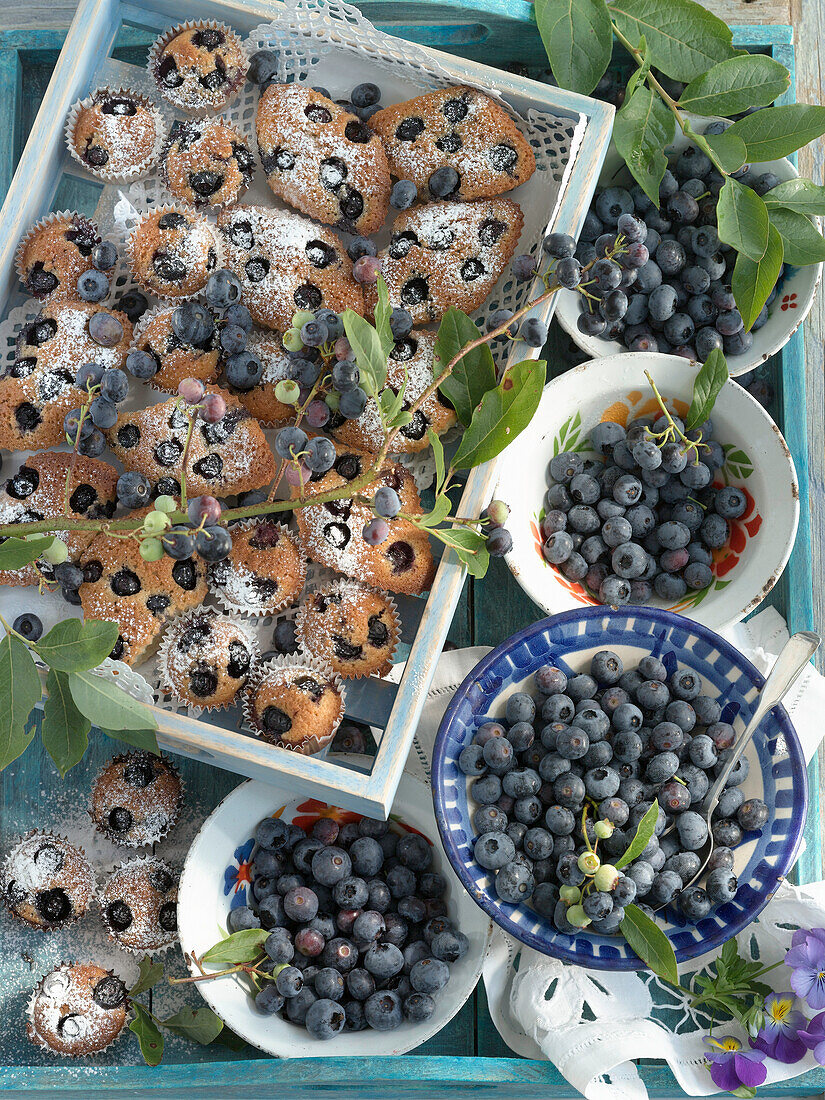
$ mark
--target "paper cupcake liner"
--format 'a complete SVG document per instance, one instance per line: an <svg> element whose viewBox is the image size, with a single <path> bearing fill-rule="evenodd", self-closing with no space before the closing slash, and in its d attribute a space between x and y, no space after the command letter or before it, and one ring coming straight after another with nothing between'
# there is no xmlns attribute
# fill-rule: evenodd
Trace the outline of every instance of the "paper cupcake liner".
<svg viewBox="0 0 825 1100"><path fill-rule="evenodd" d="M260 658L260 646L257 638L247 626L228 610L221 608L201 608L192 609L174 619L165 627L157 653L155 675L153 685L162 698L164 703L172 703L178 708L184 708L189 716L196 717L208 712L225 710L236 704L238 696L246 687L253 675ZM199 706L180 696L169 681L165 671L170 659L169 648L181 627L197 618L210 613L230 622L241 632L248 643L251 653L250 671L244 684L234 698L225 703Z"/></svg>
<svg viewBox="0 0 825 1100"><path fill-rule="evenodd" d="M129 1033L129 1020L131 1001L127 994L126 1003L126 1017L122 1028L106 1045L93 1052L80 1052L76 1054L66 1051L57 1050L45 1041L36 1036L34 1025L34 1010L37 998L41 991L46 980L56 971L64 967L81 965L85 963L70 962L65 960L56 965L42 977L35 987L26 1005L26 1030L29 1041L38 1048L46 1051L58 1058L74 1059L80 1057L96 1057L116 1044L124 1035ZM124 981L121 977L112 970L107 970L106 974Z"/></svg>
<svg viewBox="0 0 825 1100"><path fill-rule="evenodd" d="M96 223L84 215L76 211L61 211L48 214L35 223L21 239L15 252L15 270L19 280L27 293L31 293L25 283L22 260L24 251L35 234L48 225L61 220L68 223L76 220L83 223L92 229L99 242L102 238L99 228ZM32 293L31 297L42 304L52 301L55 291L50 294L38 297ZM64 295L70 298L72 295Z"/></svg>
<svg viewBox="0 0 825 1100"><path fill-rule="evenodd" d="M81 912L76 912L68 919L56 925L47 925L33 924L18 912L6 901L5 910L19 923L29 929L46 934L62 930L74 924L89 912L97 899L98 885L94 869L84 848L61 834L35 829L31 829L21 836L14 844L0 867L0 886L5 900L6 896L6 886L9 880L9 864L17 848L28 839L35 836L41 837L45 841L52 840L68 846L79 853L86 863L91 875L91 889L86 906Z"/></svg>
<svg viewBox="0 0 825 1100"><path fill-rule="evenodd" d="M161 303L175 305L188 300L194 300L201 296L204 288L185 294L170 296L143 281L134 268L134 260L133 244L136 234L143 220L151 215L175 212L185 215L188 219L198 219L208 227L211 234L216 254L216 267L212 270L218 270L224 267L225 253L223 244L214 226L198 211L184 203L172 202L153 207L152 209L140 212L139 220L129 234L126 243L126 257L130 275L136 285L147 294L156 299L160 299Z"/></svg>
<svg viewBox="0 0 825 1100"><path fill-rule="evenodd" d="M392 659L400 642L401 620L396 602L390 593L352 578L340 578L327 583L312 590L308 595L327 591L334 588L354 588L360 591L375 592L386 600L392 615L394 635L391 653L382 667L369 673L338 673L343 679L350 680L364 679L370 676L386 676L392 666ZM305 597L300 604L296 617L296 626L300 642L304 650L320 660L324 659L323 654L315 654L306 635L306 623L308 612L308 605Z"/></svg>
<svg viewBox="0 0 825 1100"><path fill-rule="evenodd" d="M175 140L172 127L164 140L159 157L159 176L161 184L175 202L180 202L198 212L209 211L213 213L217 213L241 201L254 180L257 163L254 158L254 153L247 143L248 139L241 130L233 121L221 114L204 119L208 124L221 123L228 127L239 138L241 143L248 149L253 158L249 182L245 183L233 199L219 203L202 202L197 205L178 195L173 191L170 185L167 172L167 156Z"/></svg>
<svg viewBox="0 0 825 1100"><path fill-rule="evenodd" d="M103 895L106 887L113 877L118 873L148 864L157 865L166 871L177 884L181 875L164 860L151 854L141 854L124 860L112 869L99 893L99 900L102 924L111 942L126 953L140 957L148 954L161 955L179 943L179 933L168 933L172 938L166 942L149 946L132 946L125 943L119 938L119 934L110 926L106 918L106 908Z"/></svg>
<svg viewBox="0 0 825 1100"><path fill-rule="evenodd" d="M217 114L226 109L237 97L244 85L250 62L248 49L236 32L222 22L215 20L190 20L173 26L159 36L149 48L147 68L150 76L154 80L160 94L175 109L194 117L204 117ZM221 102L216 105L206 105L196 108L186 106L176 99L167 94L169 90L164 88L156 76L156 68L163 50L168 43L179 34L196 28L217 30L223 33L227 39L232 39L237 46L245 62L242 73L234 84L230 86Z"/></svg>
<svg viewBox="0 0 825 1100"><path fill-rule="evenodd" d="M237 530L246 530L260 522L273 522L283 536L289 539L296 547L300 554L301 582L301 592L296 600L289 600L282 602L276 607L269 607L265 609L242 607L233 603L226 595L224 589L211 583L211 567L207 574L210 594L217 600L223 609L244 620L254 619L258 622L263 619L276 617L289 607L293 607L300 599L306 584L307 570L307 560L296 534L290 530L285 524L269 519L266 515L250 518L232 523L229 529L231 533Z"/></svg>
<svg viewBox="0 0 825 1100"><path fill-rule="evenodd" d="M94 90L92 94L74 103L70 108L64 129L66 146L73 159L92 175L106 182L117 182L130 183L150 172L158 163L166 134L166 124L161 112L149 98L122 86L115 89L104 85ZM115 97L124 96L131 98L140 106L150 111L155 121L155 139L151 153L144 160L121 172L106 171L105 166L98 168L89 165L77 152L74 142L74 134L80 112L83 108L92 107L96 96L102 93Z"/></svg>
<svg viewBox="0 0 825 1100"><path fill-rule="evenodd" d="M95 829L117 846L136 850L163 842L178 822L186 799L186 786L179 770L165 753L159 757L164 764L176 777L178 781L180 794L178 802L177 813L170 820L166 829L155 835L151 841L142 843L135 843L124 841L121 834L114 833L95 819L92 802L88 812ZM121 763L146 750L135 749L129 752L116 754L107 761L97 774L92 785L92 794L108 768L114 763ZM153 758L158 759L155 754L149 753Z"/></svg>
<svg viewBox="0 0 825 1100"><path fill-rule="evenodd" d="M317 755L331 743L344 716L346 704L346 695L342 678L322 662L306 654L293 654L268 659L259 663L255 676L250 678L243 694L243 706L244 728L274 748L297 752L304 755ZM323 737L309 736L301 745L273 744L265 739L255 721L251 705L251 695L261 684L268 674L279 669L299 669L309 671L333 684L340 696L340 704L339 713L328 735Z"/></svg>

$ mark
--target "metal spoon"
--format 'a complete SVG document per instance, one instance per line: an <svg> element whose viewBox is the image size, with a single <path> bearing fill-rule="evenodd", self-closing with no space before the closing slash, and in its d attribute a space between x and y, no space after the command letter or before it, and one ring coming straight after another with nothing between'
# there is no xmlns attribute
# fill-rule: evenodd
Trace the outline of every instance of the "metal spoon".
<svg viewBox="0 0 825 1100"><path fill-rule="evenodd" d="M781 701L795 682L821 643L821 637L813 632L800 632L791 636L779 655L764 684L751 719L733 746L730 755L697 811L705 818L708 831L707 839L697 853L701 860L700 868L690 881L684 884L683 889L695 883L703 874L714 848L714 841L711 829L711 816L718 802L727 780L768 712ZM663 836L670 832L675 826L675 821L664 831ZM673 902L669 901L657 907L657 911Z"/></svg>

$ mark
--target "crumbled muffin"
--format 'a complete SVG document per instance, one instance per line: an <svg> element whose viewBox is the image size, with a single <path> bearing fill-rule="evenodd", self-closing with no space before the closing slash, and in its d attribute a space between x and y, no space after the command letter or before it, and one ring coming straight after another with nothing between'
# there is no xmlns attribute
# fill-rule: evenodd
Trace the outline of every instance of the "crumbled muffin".
<svg viewBox="0 0 825 1100"><path fill-rule="evenodd" d="M210 565L208 579L212 589L227 608L241 611L253 616L271 615L297 602L303 587L306 571L305 559L294 536L281 524L263 517L240 526L234 524L230 529L232 536L232 549L228 557Z"/></svg>
<svg viewBox="0 0 825 1100"><path fill-rule="evenodd" d="M35 225L24 238L18 249L16 263L18 275L27 292L41 300L55 297L72 298L76 295L78 278L93 267L91 256L94 247L101 239L97 226L83 215L73 212L64 212L48 216Z"/></svg>
<svg viewBox="0 0 825 1100"><path fill-rule="evenodd" d="M289 328L296 310L315 310L327 308L340 312L349 308L363 314L363 294L352 274L352 264L338 238L329 230L297 214L261 206L240 205L221 212L218 218L218 227L224 244L226 265L242 280L243 301L258 324L282 332Z"/></svg>
<svg viewBox="0 0 825 1100"><path fill-rule="evenodd" d="M408 310L417 324L438 321L451 305L471 314L485 301L515 251L523 225L523 215L518 205L507 197L469 202L436 202L403 212L394 220L389 247L379 253L391 304ZM374 310L377 298L375 287L365 287L365 299L368 310Z"/></svg>
<svg viewBox="0 0 825 1100"><path fill-rule="evenodd" d="M388 357L387 368L387 386L397 394L404 387L403 408L408 409L432 384L434 379L433 364L436 333L425 330L414 330L407 336L397 340ZM429 447L428 429L432 428L440 436L457 422L455 412L444 400L436 390L415 413L412 420L401 427L393 450L402 453L414 453ZM370 397L361 417L348 420L335 413L331 418L329 429L336 439L345 444L377 453L384 444L385 434L376 402Z"/></svg>
<svg viewBox="0 0 825 1100"><path fill-rule="evenodd" d="M362 121L314 89L304 84L269 84L259 99L256 126L259 154L270 187L277 197L320 221L359 234L372 234L380 228L387 214L390 190L390 173L381 141Z"/></svg>
<svg viewBox="0 0 825 1100"><path fill-rule="evenodd" d="M227 411L222 419L215 423L198 422L191 438L186 475L188 495L210 494L224 497L269 485L275 474L275 459L258 423L231 394L212 386L206 386L206 393L221 393L226 401ZM189 420L177 406L177 397L135 412L121 414L116 425L106 432L110 448L128 470L139 470L155 484L164 483L163 492L177 496L180 492L180 464L184 449Z"/></svg>
<svg viewBox="0 0 825 1100"><path fill-rule="evenodd" d="M220 370L221 353L218 327L213 328L208 338L203 344L194 345L180 339L172 328L172 319L176 306L159 308L144 316L135 328L133 346L150 354L158 365L157 373L147 382L152 388L176 394L178 385L184 378L196 378L206 383L216 381Z"/></svg>
<svg viewBox="0 0 825 1100"><path fill-rule="evenodd" d="M172 695L183 704L208 710L229 706L246 682L258 651L256 639L241 623L227 615L211 609L205 609L177 620L167 628L158 658L158 674L161 691Z"/></svg>
<svg viewBox="0 0 825 1100"><path fill-rule="evenodd" d="M421 201L428 202L435 197L468 200L493 197L520 185L532 176L536 166L533 151L510 116L490 97L473 88L460 86L437 90L376 112L369 120L368 126L381 137L393 176L415 182ZM429 178L440 168L452 168L456 174L454 187L449 193L434 196L429 187Z"/></svg>
<svg viewBox="0 0 825 1100"><path fill-rule="evenodd" d="M131 665L138 663L158 636L164 624L177 614L200 605L206 596L205 564L198 555L176 561L166 555L158 561L147 562L140 556L138 540L116 538L102 531L91 541L80 562L85 578L79 590L84 617L116 622L119 628L119 635L110 656ZM149 509L141 509L130 514L135 518L145 515Z"/></svg>
<svg viewBox="0 0 825 1100"><path fill-rule="evenodd" d="M254 157L241 135L222 118L208 119L193 119L174 122L161 162L161 170L165 185L174 195L197 208L211 206L224 206L236 202L252 182L254 170Z"/></svg>
<svg viewBox="0 0 825 1100"><path fill-rule="evenodd" d="M244 82L248 68L248 61L240 40L229 28L214 22L199 21L197 25L174 28L161 37L152 53L150 69L162 94L172 106L197 114L218 111L231 101Z"/></svg>
<svg viewBox="0 0 825 1100"><path fill-rule="evenodd" d="M105 1050L123 1031L129 1012L129 1001L125 983L111 971L92 963L63 963L59 965L42 979L28 1003L26 1028L28 1037L32 1043L55 1054L74 1057L93 1055Z"/></svg>
<svg viewBox="0 0 825 1100"><path fill-rule="evenodd" d="M65 514L66 482L69 473L69 518L93 520L112 517L117 502L116 489L118 473L115 468L102 461L65 452L44 452L30 457L0 487L0 524L30 522L55 518ZM53 580L53 566L41 559L16 571L0 570L0 584L12 586L37 585L41 578ZM95 535L95 531L67 531L56 533L68 547L69 561L76 562Z"/></svg>
<svg viewBox="0 0 825 1100"><path fill-rule="evenodd" d="M61 837L47 832L31 831L9 851L2 870L2 894L6 905L15 916L32 927L41 930L60 928L81 917L87 910L95 894L95 878L84 852Z"/></svg>
<svg viewBox="0 0 825 1100"><path fill-rule="evenodd" d="M263 365L263 373L259 382L250 390L241 391L226 383L228 389L263 426L270 427L292 422L295 416L295 408L280 401L275 394L275 387L279 381L291 377L291 362L283 346L281 338L277 333L252 329L248 336L245 349L258 357Z"/></svg>
<svg viewBox="0 0 825 1100"><path fill-rule="evenodd" d="M343 678L357 678L374 674L385 675L392 666L392 657L398 641L400 625L394 605L387 594L354 580L338 579L305 596L297 617L298 634L309 652L329 666Z"/></svg>
<svg viewBox="0 0 825 1100"><path fill-rule="evenodd" d="M155 106L144 97L123 89L114 92L107 88L100 88L81 103L68 136L70 150L82 164L96 175L108 180L116 180L125 176L133 177L152 168L158 152L163 132L163 118Z"/></svg>
<svg viewBox="0 0 825 1100"><path fill-rule="evenodd" d="M168 865L159 859L140 857L126 862L116 869L104 885L99 898L104 924L112 939L121 947L136 954L152 953L162 950L177 941L177 877Z"/></svg>
<svg viewBox="0 0 825 1100"><path fill-rule="evenodd" d="M331 675L326 674L313 667L297 664L288 666L263 663L254 681L247 689L245 700L245 716L250 727L257 736L274 745L309 755L316 753L331 740L343 714L344 703L342 694Z"/></svg>
<svg viewBox="0 0 825 1100"><path fill-rule="evenodd" d="M218 266L219 245L212 227L202 216L194 213L163 208L142 217L129 238L130 265L132 273L145 289L161 297L170 298L190 297L203 289L211 272Z"/></svg>
<svg viewBox="0 0 825 1100"><path fill-rule="evenodd" d="M365 542L362 535L363 527L375 517L369 505L350 499L341 499L322 504L304 506L295 510L301 544L310 559L383 590L408 594L419 594L431 586L436 570L427 533L401 517L387 520L390 530L385 542L374 546ZM337 457L333 467L328 473L304 486L305 496L309 497L341 487L356 478L374 462L374 455L336 444ZM361 496L370 499L382 484L393 488L399 494L404 514L421 513L420 499L413 478L403 466L388 462L375 482L360 491ZM291 494L296 498L300 492L296 487Z"/></svg>
<svg viewBox="0 0 825 1100"><path fill-rule="evenodd" d="M183 787L178 771L168 758L140 750L114 756L98 775L92 791L91 816L97 829L115 843L134 848L152 845L162 840L176 824L182 807Z"/></svg>

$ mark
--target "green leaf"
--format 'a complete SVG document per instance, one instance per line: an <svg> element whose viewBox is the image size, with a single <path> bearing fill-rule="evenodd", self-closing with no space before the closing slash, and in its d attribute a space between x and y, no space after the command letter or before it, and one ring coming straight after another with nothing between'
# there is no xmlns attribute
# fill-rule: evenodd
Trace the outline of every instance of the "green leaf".
<svg viewBox="0 0 825 1100"><path fill-rule="evenodd" d="M28 648L14 635L7 634L0 642L0 771L23 753L34 736L35 729L34 724L26 728L30 713L41 698L42 688L37 668Z"/></svg>
<svg viewBox="0 0 825 1100"><path fill-rule="evenodd" d="M694 80L716 63L735 56L730 28L720 19L692 0L668 0L664 5L658 0L615 0L608 8L620 32L634 44L644 35L649 50L652 64L673 79L685 82Z"/></svg>
<svg viewBox="0 0 825 1100"><path fill-rule="evenodd" d="M385 385L387 370L387 356L377 331L369 322L351 310L346 310L342 315L345 331L361 376L361 383L371 397L376 398Z"/></svg>
<svg viewBox="0 0 825 1100"><path fill-rule="evenodd" d="M675 954L671 942L660 927L635 905L631 904L625 908L624 917L619 927L629 946L647 965L656 974L672 985L679 985L678 972Z"/></svg>
<svg viewBox="0 0 825 1100"><path fill-rule="evenodd" d="M119 730L115 731L100 727L104 734L114 740L120 741L160 756L160 750L157 742L156 733L154 729L130 730Z"/></svg>
<svg viewBox="0 0 825 1100"><path fill-rule="evenodd" d="M754 322L759 315L777 281L783 261L783 240L774 224L770 224L768 246L764 256L760 260L755 262L740 252L737 257L731 281L731 288L744 324L745 331L749 331ZM801 218L807 222L803 215L784 212L791 216ZM825 244L820 236L819 240L825 249Z"/></svg>
<svg viewBox="0 0 825 1100"><path fill-rule="evenodd" d="M0 545L0 569L12 571L20 569L42 556L43 551L47 549L53 543L55 535L35 535L26 540L11 536L6 537Z"/></svg>
<svg viewBox="0 0 825 1100"><path fill-rule="evenodd" d="M788 156L825 133L825 107L800 104L791 104L786 106L769 107L747 116L732 125L727 132L735 134L745 142L748 162L770 161Z"/></svg>
<svg viewBox="0 0 825 1100"><path fill-rule="evenodd" d="M659 808L658 802L654 801L639 823L633 839L621 857L614 862L614 866L619 869L631 862L646 848L654 832L658 818Z"/></svg>
<svg viewBox="0 0 825 1100"><path fill-rule="evenodd" d="M529 423L537 409L545 381L545 363L541 360L526 360L507 369L499 385L485 393L464 434L452 464L459 469L472 468L498 455Z"/></svg>
<svg viewBox="0 0 825 1100"><path fill-rule="evenodd" d="M719 239L755 261L761 259L767 249L769 217L764 201L753 190L729 177L720 191L717 208L717 220Z"/></svg>
<svg viewBox="0 0 825 1100"><path fill-rule="evenodd" d="M702 136L701 142L696 138L696 143L703 147L707 146L719 161L726 172L730 173L738 171L746 161L747 153L744 141L726 131L721 134ZM707 148L702 150L707 152Z"/></svg>
<svg viewBox="0 0 825 1100"><path fill-rule="evenodd" d="M786 263L798 267L814 264L825 260L825 239L806 215L796 211L776 207L770 209L770 221L780 237L784 248L784 259Z"/></svg>
<svg viewBox="0 0 825 1100"><path fill-rule="evenodd" d="M140 1004L132 1003L134 1017L129 1024L129 1029L137 1035L139 1041L141 1052L147 1065L155 1067L162 1061L164 1045L163 1036L146 1010Z"/></svg>
<svg viewBox="0 0 825 1100"><path fill-rule="evenodd" d="M439 494L445 478L445 461L443 444L440 438L432 427L428 427L427 432L429 442L432 449L436 468L436 472L435 493Z"/></svg>
<svg viewBox="0 0 825 1100"><path fill-rule="evenodd" d="M164 966L162 962L156 962L148 955L142 958L139 964L139 977L136 983L129 991L130 996L134 997L154 987L163 975Z"/></svg>
<svg viewBox="0 0 825 1100"><path fill-rule="evenodd" d="M698 372L694 382L692 398L686 421L686 430L691 430L704 422L711 414L717 396L729 378L729 373L725 357L719 349L713 349Z"/></svg>
<svg viewBox="0 0 825 1100"><path fill-rule="evenodd" d="M375 326L385 358L394 347L395 343L390 326L390 317L392 308L389 302L388 290L383 276L379 273L377 280L377 302L374 313Z"/></svg>
<svg viewBox="0 0 825 1100"><path fill-rule="evenodd" d="M765 108L788 89L791 77L785 66L764 54L747 54L720 62L693 80L684 90L679 101L680 108L701 116L717 115L727 117L744 112L750 107Z"/></svg>
<svg viewBox="0 0 825 1100"><path fill-rule="evenodd" d="M219 1045L224 1046L233 1051L239 1052L247 1048L247 1043L238 1035L225 1025L224 1026L217 1037L216 1041Z"/></svg>
<svg viewBox="0 0 825 1100"><path fill-rule="evenodd" d="M249 962L255 959L261 954L262 946L269 933L265 930L256 928L239 931L231 934L211 947L201 958L202 962L216 965L229 966Z"/></svg>
<svg viewBox="0 0 825 1100"><path fill-rule="evenodd" d="M79 712L73 701L66 673L50 669L46 681L47 698L45 702L41 730L41 741L63 777L76 764L81 760L88 746L88 737L91 727L91 721Z"/></svg>
<svg viewBox="0 0 825 1100"><path fill-rule="evenodd" d="M645 37L643 35L638 44L637 48L642 55L642 64L636 69L633 72L628 80L625 91L625 99L629 99L633 94L637 87L644 84L651 68L651 60Z"/></svg>
<svg viewBox="0 0 825 1100"><path fill-rule="evenodd" d="M205 1006L201 1006L197 1008L184 1007L172 1016L162 1021L163 1026L174 1033L203 1045L208 1045L215 1040L223 1028L223 1022L211 1009Z"/></svg>
<svg viewBox="0 0 825 1100"><path fill-rule="evenodd" d="M612 27L605 0L535 0L536 22L545 47L553 74L561 87L585 94L590 93L604 74L611 59L612 51Z"/></svg>
<svg viewBox="0 0 825 1100"><path fill-rule="evenodd" d="M415 525L425 528L435 527L440 523L444 521L449 514L451 507L451 502L449 498L446 494L440 494L435 500L432 510L428 513L424 515L416 517Z"/></svg>
<svg viewBox="0 0 825 1100"><path fill-rule="evenodd" d="M465 353L448 376L439 385L439 390L452 404L459 420L465 426L469 425L475 410L486 392L494 388L496 384L496 373L492 354L487 344L482 344ZM469 343L478 339L480 335L477 325L459 309L451 307L445 314L440 323L435 344L435 356L434 369L436 377L440 377L448 365Z"/></svg>
<svg viewBox="0 0 825 1100"><path fill-rule="evenodd" d="M111 652L117 640L118 623L91 619L83 622L79 619L71 618L59 622L33 647L40 658L52 668L65 672L83 671L97 667Z"/></svg>
<svg viewBox="0 0 825 1100"><path fill-rule="evenodd" d="M675 135L675 119L662 100L645 86L639 86L631 96L627 97L614 122L613 139L618 151L625 161L633 176L651 200L658 206L659 200L659 188L668 162L662 148L671 142Z"/></svg>
<svg viewBox="0 0 825 1100"><path fill-rule="evenodd" d="M489 564L489 555L486 545L486 538L468 527L444 528L432 531L433 535L456 552L457 556L473 577L484 577Z"/></svg>
<svg viewBox="0 0 825 1100"><path fill-rule="evenodd" d="M73 699L81 713L105 730L114 731L156 729L157 723L152 713L146 705L134 699L113 683L101 676L88 671L69 673L69 684Z"/></svg>
<svg viewBox="0 0 825 1100"><path fill-rule="evenodd" d="M814 216L825 215L825 186L817 185L808 179L799 177L784 181L763 196L767 207L771 211L773 207L780 207L796 211L803 214Z"/></svg>

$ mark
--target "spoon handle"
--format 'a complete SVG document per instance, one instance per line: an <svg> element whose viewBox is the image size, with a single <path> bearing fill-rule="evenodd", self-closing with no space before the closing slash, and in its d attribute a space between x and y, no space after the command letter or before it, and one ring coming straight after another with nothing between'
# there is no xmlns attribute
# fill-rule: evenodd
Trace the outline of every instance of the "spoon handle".
<svg viewBox="0 0 825 1100"><path fill-rule="evenodd" d="M702 803L702 812L705 817L714 809L726 782L765 716L786 694L806 666L821 642L820 636L812 632L800 632L792 635L780 653L763 686L754 713L743 732L733 746L730 756Z"/></svg>

